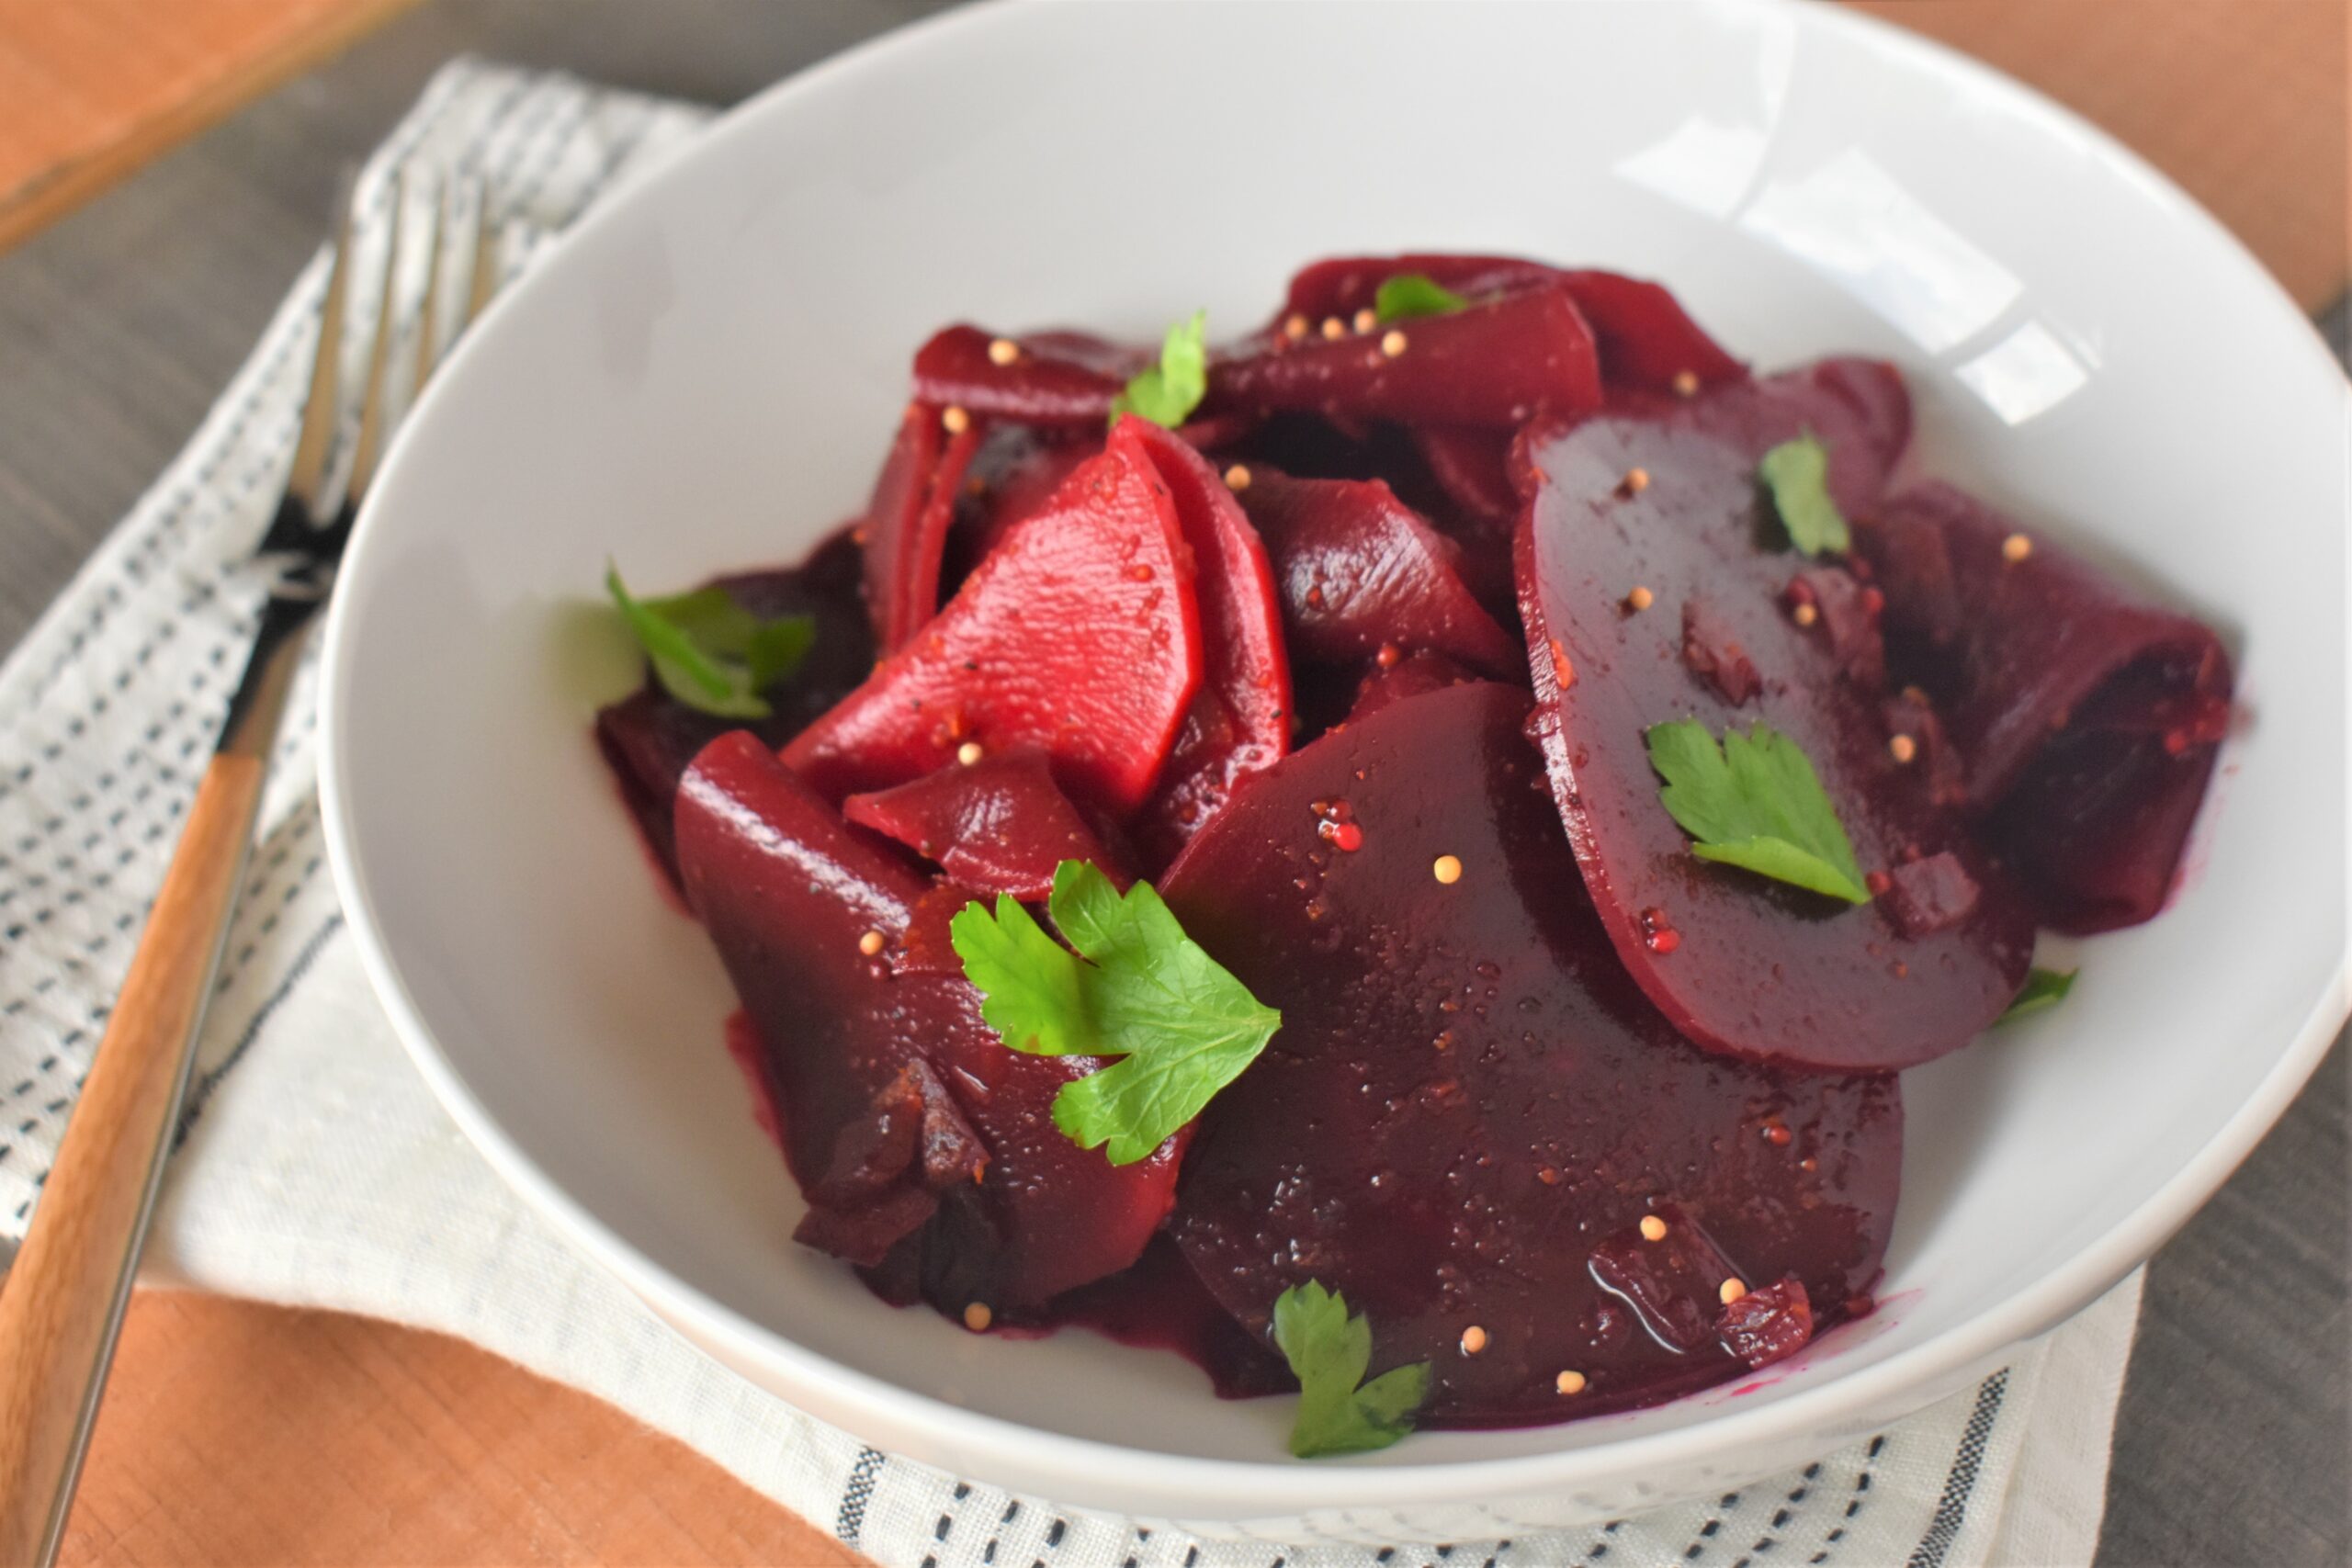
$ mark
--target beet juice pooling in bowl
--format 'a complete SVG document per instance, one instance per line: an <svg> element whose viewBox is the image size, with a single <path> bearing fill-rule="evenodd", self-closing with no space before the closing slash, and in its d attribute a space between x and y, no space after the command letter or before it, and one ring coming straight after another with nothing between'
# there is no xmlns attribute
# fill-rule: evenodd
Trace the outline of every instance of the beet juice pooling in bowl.
<svg viewBox="0 0 2352 1568"><path fill-rule="evenodd" d="M747 571L666 599L608 584L648 658L643 688L600 713L595 734L653 857L718 950L743 1005L730 1039L807 1205L797 1239L839 1258L889 1303L927 1303L978 1334L1083 1325L1192 1357L1224 1397L1296 1392L1295 1454L1381 1448L1412 1427L1537 1425L1658 1402L1742 1375L1870 1311L1899 1194L1902 1070L2064 997L2073 976L2033 967L2036 929L2090 933L2150 919L2166 897L2232 712L2232 667L2216 638L1948 484L1906 474L1910 403L1892 366L1839 357L1759 377L1722 349L1655 283L1508 258L1431 254L1325 261L1301 270L1268 327L1216 349L1196 314L1151 349L1062 330L1008 336L956 324L925 343L867 511L797 566Z"/></svg>

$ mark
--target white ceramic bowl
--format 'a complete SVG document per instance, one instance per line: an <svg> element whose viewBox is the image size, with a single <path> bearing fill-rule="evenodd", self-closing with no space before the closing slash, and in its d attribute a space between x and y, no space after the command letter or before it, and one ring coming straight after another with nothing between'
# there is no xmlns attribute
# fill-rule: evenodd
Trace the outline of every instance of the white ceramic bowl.
<svg viewBox="0 0 2352 1568"><path fill-rule="evenodd" d="M2177 189L2094 130L2008 82L1902 33L1827 8L1728 1L1663 6L992 6L908 29L779 86L591 219L479 328L402 434L355 539L327 635L324 802L334 870L377 987L433 1088L503 1175L689 1337L744 1376L877 1446L1067 1504L1265 1534L1468 1539L1592 1517L1739 1483L1821 1452L1952 1389L2086 1304L2143 1259L2211 1192L2302 1084L2346 1010L2345 383L2315 334L2246 254ZM921 337L943 321L1096 325L1141 336L1202 303L1227 331L1261 319L1294 265L1319 254L1410 247L1517 251L1660 276L1735 349L1767 366L1840 348L1891 355L1911 374L1926 460L2213 620L2240 653L2247 717L2229 745L2176 905L2152 925L2082 945L2083 979L2062 1010L1909 1077L1911 1142L1882 1314L1829 1337L1764 1390L1540 1430L1429 1435L1346 1463L1285 1459L1286 1402L1218 1403L1187 1363L1079 1334L1010 1342L881 1306L839 1265L787 1241L800 1205L719 1044L729 987L695 929L662 904L585 734L591 704L563 648L567 607L594 597L608 553L648 585L793 556L863 500Z"/></svg>

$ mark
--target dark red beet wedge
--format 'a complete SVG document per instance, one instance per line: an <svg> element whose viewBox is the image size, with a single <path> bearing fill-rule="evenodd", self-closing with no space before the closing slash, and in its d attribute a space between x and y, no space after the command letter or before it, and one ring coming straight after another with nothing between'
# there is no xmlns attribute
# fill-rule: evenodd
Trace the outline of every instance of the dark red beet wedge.
<svg viewBox="0 0 2352 1568"><path fill-rule="evenodd" d="M812 1207L800 1236L870 1268L877 1286L901 1301L920 1293L953 1315L977 1301L1001 1317L1033 1310L1055 1295L1131 1265L1168 1212L1181 1141L1120 1168L1070 1143L1051 1122L1050 1104L1062 1084L1102 1066L1098 1058L1034 1056L1007 1050L978 1016L977 992L957 974L894 974L888 948L900 941L931 884L893 851L853 829L750 733L719 738L694 761L679 794L676 844L686 895L718 947L762 1043L761 1066L780 1109L786 1161ZM881 934L882 951L863 952L867 932Z"/></svg>
<svg viewBox="0 0 2352 1568"><path fill-rule="evenodd" d="M1100 428L1107 423L1112 403L1127 380L1151 358L1150 354L1077 333L1039 333L1015 338L995 336L971 325L956 325L937 333L918 351L914 363L915 394L924 401L1034 424ZM993 345L1001 343L1013 344L1010 358Z"/></svg>
<svg viewBox="0 0 2352 1568"><path fill-rule="evenodd" d="M1494 677L1517 676L1521 654L1515 641L1477 602L1458 574L1461 549L1400 502L1385 482L1295 479L1271 469L1255 468L1240 500L1273 559L1284 622L1299 657L1331 663L1362 664L1387 647L1401 652L1442 652Z"/></svg>
<svg viewBox="0 0 2352 1568"><path fill-rule="evenodd" d="M1414 319L1334 339L1267 334L1211 363L1207 411L1260 413L1306 412L1341 420L1441 423L1509 428L1540 413L1570 414L1600 406L1600 375L1591 332L1565 288L1546 286L1505 295L1446 315Z"/></svg>
<svg viewBox="0 0 2352 1568"><path fill-rule="evenodd" d="M880 649L887 653L900 646L936 610L944 551L964 475L984 434L976 422L956 434L945 432L940 408L919 402L908 406L876 485L864 523L866 595Z"/></svg>
<svg viewBox="0 0 2352 1568"><path fill-rule="evenodd" d="M1350 321L1357 311L1374 306L1381 283L1396 275L1418 274L1471 299L1551 283L1566 287L1596 336L1602 379L1611 386L1660 392L1676 391L1686 376L1702 386L1742 378L1747 371L1690 318L1669 290L1656 283L1605 271L1559 268L1517 258L1473 254L1425 254L1395 256L1336 258L1316 263L1293 276L1283 319L1297 314L1315 323L1332 316Z"/></svg>
<svg viewBox="0 0 2352 1568"><path fill-rule="evenodd" d="M1470 670L1442 653L1423 651L1406 655L1389 663L1374 662L1357 687L1354 699L1342 722L1352 723L1367 717L1396 701L1476 681L1479 678Z"/></svg>
<svg viewBox="0 0 2352 1568"><path fill-rule="evenodd" d="M1050 892L1055 868L1064 858L1091 862L1124 887L1129 879L1087 819L1055 784L1047 759L1041 750L1029 750L947 767L927 777L879 793L852 795L842 804L847 821L884 834L936 864L949 882L985 895L1006 893L1022 899L1043 899Z"/></svg>
<svg viewBox="0 0 2352 1568"><path fill-rule="evenodd" d="M1131 828L1150 867L1164 865L1242 780L1270 765L1288 750L1292 702L1291 682L1272 570L1264 546L1231 491L1185 439L1156 426L1138 423L1133 428L1173 499L1182 533L1192 552L1203 642L1203 678L1152 797Z"/></svg>
<svg viewBox="0 0 2352 1568"><path fill-rule="evenodd" d="M711 585L726 588L747 611L764 618L807 614L816 620L815 639L794 674L764 694L775 713L752 728L768 743L778 746L857 686L873 666L874 638L861 589L861 551L846 528L820 544L802 567L722 576ZM682 704L650 676L636 694L598 712L594 733L650 852L674 883L676 871L673 842L672 806L679 779L695 753L711 739L743 722L716 717Z"/></svg>
<svg viewBox="0 0 2352 1568"><path fill-rule="evenodd" d="M1540 484L1518 539L1519 588L1538 702L1536 728L1586 883L1626 967L1678 1028L1708 1049L1831 1070L1891 1070L1931 1059L1965 1043L2005 1009L2029 968L2033 934L2029 912L1969 841L1958 814L1933 802L1926 769L1892 754L1867 591L1854 587L1861 624L1843 626L1818 606L1848 590L1844 571L1789 549L1747 451L1669 421L1611 416L1524 443ZM1860 907L1693 856L1689 837L1664 807L1644 738L1651 725L1696 716L1713 736L1761 721L1792 740L1811 761L1865 873L1881 878L1906 863L1948 854L1977 893L1959 917L1920 930L1886 897ZM1809 592L1815 607L1808 626L1797 613Z"/></svg>
<svg viewBox="0 0 2352 1568"><path fill-rule="evenodd" d="M1238 795L1169 872L1163 891L1186 929L1284 1020L1265 1053L1202 1117L1170 1228L1210 1292L1261 1335L1278 1293L1312 1277L1370 1315L1375 1371L1426 1358L1433 1374L1425 1426L1532 1425L1655 1402L1734 1376L1748 1364L1718 1340L1723 1280L1800 1280L1816 1301L1840 1303L1870 1284L1881 1263L1899 1183L1901 1110L1894 1078L1794 1074L1704 1053L1683 1042L1627 977L1588 901L1523 727L1528 699L1516 689L1483 682L1402 699L1292 755ZM1341 812L1362 837L1349 852L1322 830ZM1654 1245L1638 1227L1653 1213L1672 1213L1675 1227ZM1643 1315L1688 1328L1663 1341ZM1451 883L1434 874L1442 856L1460 864ZM1578 1393L1558 1392L1566 1371L1585 1380Z"/></svg>
<svg viewBox="0 0 2352 1568"><path fill-rule="evenodd" d="M1983 818L1984 837L2030 890L2044 923L2080 933L2147 920L2165 900L2229 722L2233 679L2229 657L2210 627L2149 603L2068 552L2020 531L2013 521L1950 485L1928 484L1890 499L1877 525L1858 530L1857 546L1872 563L1885 596L1890 653L1901 675L1925 694L1955 760L1962 805Z"/></svg>
<svg viewBox="0 0 2352 1568"><path fill-rule="evenodd" d="M784 760L831 800L907 783L944 767L967 740L994 750L1039 746L1052 758L1057 780L1080 802L1123 818L1148 799L1202 677L1203 649L1190 551L1183 543L1170 494L1130 420L1114 430L1104 452L1075 470L1045 508L1013 527L921 634L784 749Z"/></svg>

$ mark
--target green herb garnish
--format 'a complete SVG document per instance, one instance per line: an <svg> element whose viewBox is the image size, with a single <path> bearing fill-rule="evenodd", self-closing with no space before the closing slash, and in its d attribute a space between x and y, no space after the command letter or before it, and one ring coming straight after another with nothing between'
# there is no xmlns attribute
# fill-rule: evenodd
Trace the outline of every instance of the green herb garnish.
<svg viewBox="0 0 2352 1568"><path fill-rule="evenodd" d="M1870 899L1849 839L1808 759L1794 742L1759 721L1747 731L1728 730L1720 748L1703 725L1694 719L1653 725L1645 734L1651 760L1665 784L1659 797L1676 822L1694 838L1693 854L1859 904Z"/></svg>
<svg viewBox="0 0 2352 1568"><path fill-rule="evenodd" d="M1774 507L1792 543L1805 555L1812 558L1826 551L1844 552L1850 548L1849 527L1826 489L1827 454L1823 445L1809 433L1768 450L1758 467L1759 477L1772 496Z"/></svg>
<svg viewBox="0 0 2352 1568"><path fill-rule="evenodd" d="M1170 430L1182 425L1204 398L1206 390L1205 310L1170 327L1165 336L1159 363L1134 377L1113 400L1111 417L1114 423L1124 413L1133 413Z"/></svg>
<svg viewBox="0 0 2352 1568"><path fill-rule="evenodd" d="M1444 314L1464 309L1470 300L1436 282L1422 273L1395 275L1382 281L1375 294L1374 313L1380 322Z"/></svg>
<svg viewBox="0 0 2352 1568"><path fill-rule="evenodd" d="M2069 993L2079 971L2054 971L2037 966L2031 968L2024 984L2011 1003L1993 1022L1998 1026L2053 1007Z"/></svg>
<svg viewBox="0 0 2352 1568"><path fill-rule="evenodd" d="M763 619L743 609L724 588L713 587L670 597L639 600L630 595L616 567L609 566L605 583L665 690L681 703L717 716L756 719L769 716L773 709L760 694L795 671L815 638L815 619L806 615Z"/></svg>
<svg viewBox="0 0 2352 1568"><path fill-rule="evenodd" d="M1282 1021L1185 933L1151 886L1138 881L1124 896L1092 863L1067 859L1057 866L1047 911L1076 953L1054 941L1019 902L1001 894L993 913L981 902L969 903L951 920L951 940L969 981L983 993L982 1016L1011 1048L1033 1054L1118 1056L1121 1060L1062 1087L1053 1105L1054 1122L1082 1147L1102 1146L1114 1166L1141 1161L1193 1118L1259 1055Z"/></svg>
<svg viewBox="0 0 2352 1568"><path fill-rule="evenodd" d="M1301 1386L1301 1397L1289 1442L1291 1453L1300 1458L1367 1451L1387 1447L1411 1430L1411 1416L1426 1396L1430 1369L1426 1361L1396 1368L1367 1382L1362 1381L1371 1359L1371 1330L1364 1315L1350 1317L1344 1298L1313 1280L1283 1292L1272 1313L1274 1339Z"/></svg>

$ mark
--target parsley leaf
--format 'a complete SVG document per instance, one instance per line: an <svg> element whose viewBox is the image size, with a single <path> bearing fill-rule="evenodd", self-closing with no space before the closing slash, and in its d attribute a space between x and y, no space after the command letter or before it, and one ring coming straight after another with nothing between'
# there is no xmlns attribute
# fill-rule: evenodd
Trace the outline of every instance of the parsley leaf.
<svg viewBox="0 0 2352 1568"><path fill-rule="evenodd" d="M1374 313L1380 322L1449 313L1465 308L1470 302L1466 298L1435 282L1424 274L1398 274L1383 280L1375 294Z"/></svg>
<svg viewBox="0 0 2352 1568"><path fill-rule="evenodd" d="M1859 904L1871 899L1848 837L1808 759L1795 743L1759 721L1745 733L1728 729L1720 749L1702 723L1690 719L1654 725L1645 733L1650 759L1666 784L1659 797L1671 816L1695 840L1692 852L1702 859L1736 865L1766 876Z"/></svg>
<svg viewBox="0 0 2352 1568"><path fill-rule="evenodd" d="M1205 310L1171 326L1166 333L1159 363L1134 377L1112 402L1111 418L1114 423L1122 414L1131 412L1170 430L1181 426L1204 399L1206 391Z"/></svg>
<svg viewBox="0 0 2352 1568"><path fill-rule="evenodd" d="M1431 1369L1426 1361L1396 1368L1367 1382L1361 1382L1371 1359L1371 1333L1366 1317L1349 1315L1344 1297L1312 1280L1284 1291L1275 1303L1272 1314L1273 1337L1303 1390L1288 1446L1298 1458L1367 1451L1389 1446L1412 1429L1410 1416L1426 1396Z"/></svg>
<svg viewBox="0 0 2352 1568"><path fill-rule="evenodd" d="M1150 1155L1255 1060L1282 1021L1185 934L1153 887L1138 881L1123 896L1098 867L1067 859L1057 869L1047 911L1076 953L1054 942L1018 902L1000 895L994 912L976 900L954 916L949 933L969 980L983 993L982 1016L1010 1048L1034 1054L1118 1056L1122 1059L1062 1087L1052 1111L1057 1127L1081 1147L1103 1146L1112 1165L1132 1164Z"/></svg>
<svg viewBox="0 0 2352 1568"><path fill-rule="evenodd" d="M1809 558L1829 551L1844 553L1850 548L1849 526L1826 490L1827 453L1820 442L1809 433L1773 447L1765 454L1758 467L1759 478L1770 492L1776 511L1795 547Z"/></svg>
<svg viewBox="0 0 2352 1568"><path fill-rule="evenodd" d="M1998 1026L2053 1007L2069 993L2079 971L2054 971L2035 966L2031 968L2026 981L2011 1003L1993 1022Z"/></svg>
<svg viewBox="0 0 2352 1568"><path fill-rule="evenodd" d="M795 671L815 638L814 617L803 615L763 620L742 608L724 588L711 587L675 596L638 601L628 592L616 567L608 565L606 586L665 690L680 702L713 716L753 719L769 716L773 709L759 694Z"/></svg>

